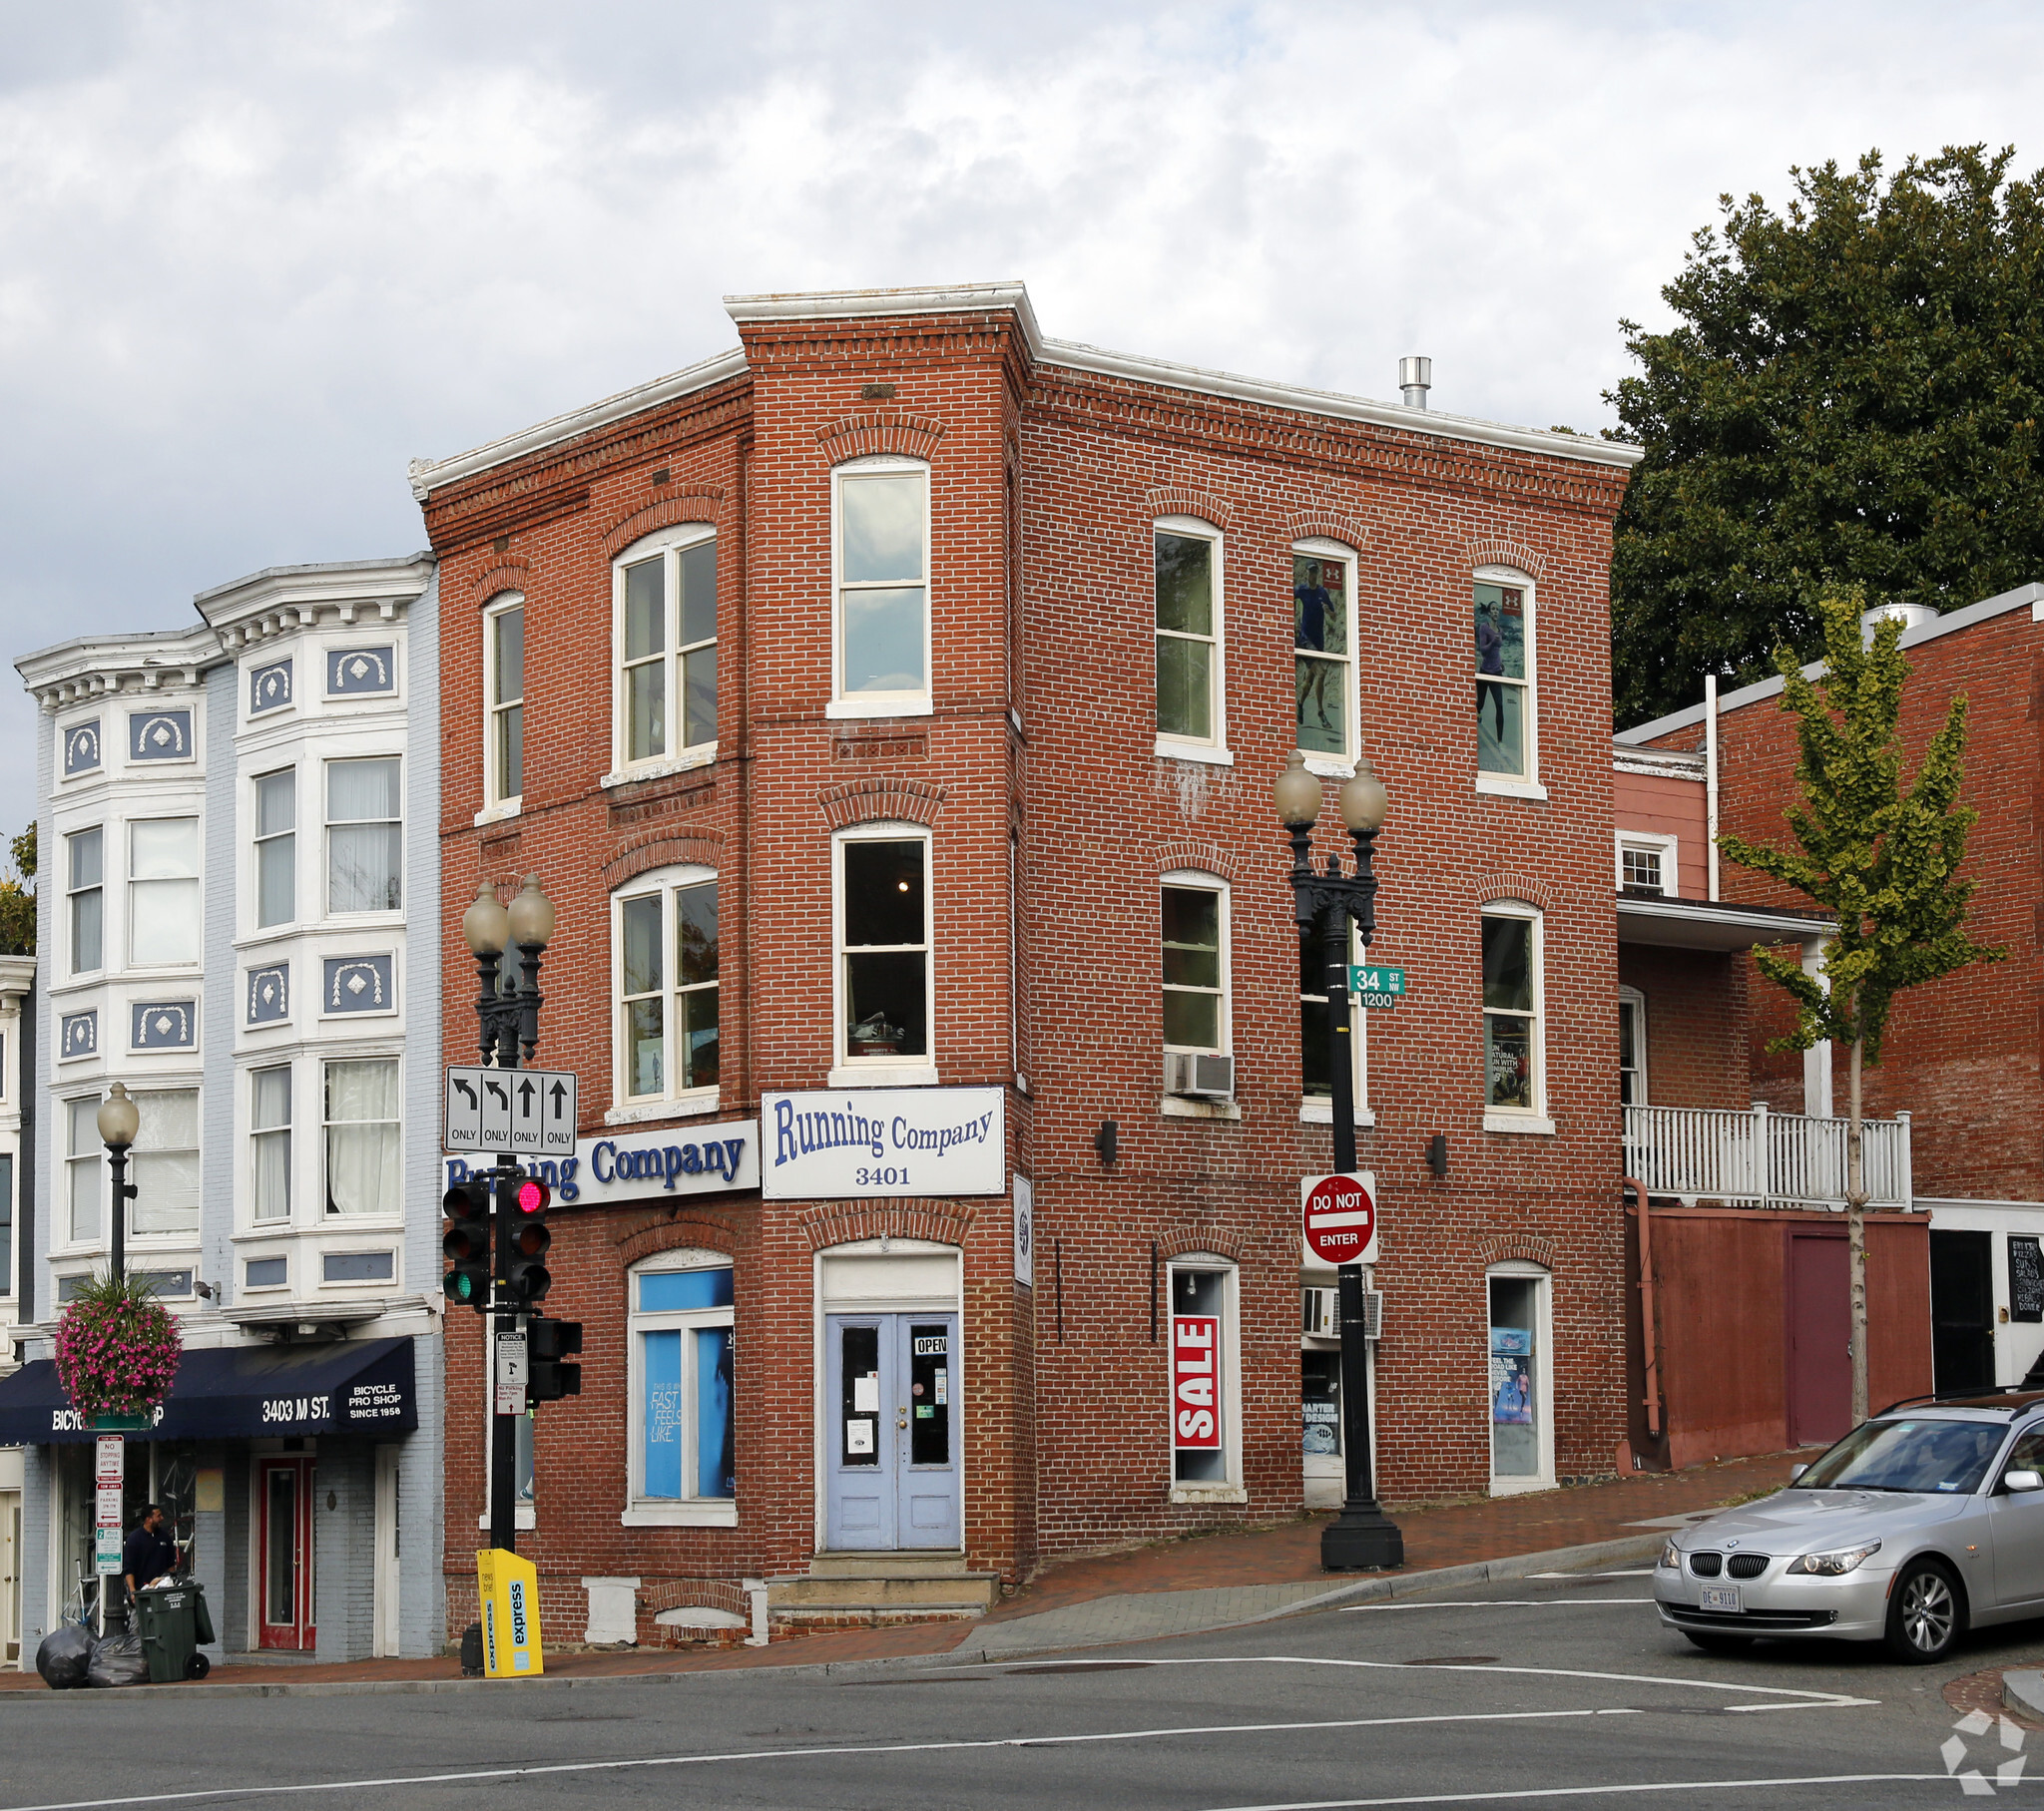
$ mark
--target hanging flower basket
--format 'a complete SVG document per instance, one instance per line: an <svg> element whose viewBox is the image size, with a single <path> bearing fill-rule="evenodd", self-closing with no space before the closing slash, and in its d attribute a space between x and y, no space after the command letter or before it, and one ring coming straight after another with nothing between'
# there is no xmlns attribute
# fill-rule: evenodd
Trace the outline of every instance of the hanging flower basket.
<svg viewBox="0 0 2044 1811"><path fill-rule="evenodd" d="M182 1344L177 1325L147 1282L95 1274L60 1316L53 1343L58 1374L74 1407L89 1423L108 1417L147 1416L169 1394L181 1360Z"/></svg>

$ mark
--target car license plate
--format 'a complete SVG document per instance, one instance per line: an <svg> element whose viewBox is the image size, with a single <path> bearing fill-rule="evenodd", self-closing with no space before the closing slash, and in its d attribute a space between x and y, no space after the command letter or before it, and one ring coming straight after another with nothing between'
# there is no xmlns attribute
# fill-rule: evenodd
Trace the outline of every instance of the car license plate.
<svg viewBox="0 0 2044 1811"><path fill-rule="evenodd" d="M1700 1589L1700 1607L1705 1610L1738 1613L1741 1608L1739 1587L1726 1585L1702 1585Z"/></svg>

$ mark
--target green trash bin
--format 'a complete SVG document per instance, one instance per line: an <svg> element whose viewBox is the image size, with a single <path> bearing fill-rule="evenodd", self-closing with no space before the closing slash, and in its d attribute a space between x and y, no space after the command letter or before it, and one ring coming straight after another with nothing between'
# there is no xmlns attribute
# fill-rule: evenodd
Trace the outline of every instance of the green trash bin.
<svg viewBox="0 0 2044 1811"><path fill-rule="evenodd" d="M152 1684L205 1677L210 1663L199 1648L216 1637L201 1585L189 1580L158 1588L145 1589L134 1594L135 1626L139 1633Z"/></svg>

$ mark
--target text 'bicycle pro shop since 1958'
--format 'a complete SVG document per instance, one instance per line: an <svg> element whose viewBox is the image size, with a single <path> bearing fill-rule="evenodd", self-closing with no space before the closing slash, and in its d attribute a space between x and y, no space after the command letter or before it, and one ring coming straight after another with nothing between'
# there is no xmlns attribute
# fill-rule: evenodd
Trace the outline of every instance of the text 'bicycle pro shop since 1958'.
<svg viewBox="0 0 2044 1811"><path fill-rule="evenodd" d="M1338 1501L1343 1459L1330 1269L1300 1249L1298 1179L1331 1169L1326 974L1302 958L1271 783L1296 754L1337 787L1367 752L1394 800L1379 846L1378 964L1411 986L1352 1017L1358 1157L1384 1200L1372 1423L1380 1489L1391 1498L1510 1488L1607 1471L1622 1424L1623 1249L1607 1075L1573 1053L1602 1050L1612 1019L1610 780L1585 723L1608 715L1608 544L1632 449L1104 353L1046 338L1019 284L730 300L740 345L632 392L412 472L440 568L441 847L449 900L538 873L557 912L539 1061L579 1079L574 1152L554 1151L550 1314L584 1324L583 1393L520 1422L519 1551L538 1566L543 1623L602 1641L737 1638L762 1609L772 1632L982 1608L1048 1558ZM492 1439L476 1317L446 1317L447 1625L474 1620L473 1549ZM1526 1346L1528 1436L1493 1439L1490 1318L1502 1300ZM474 982L449 964L441 989L445 1048L473 1041Z"/></svg>

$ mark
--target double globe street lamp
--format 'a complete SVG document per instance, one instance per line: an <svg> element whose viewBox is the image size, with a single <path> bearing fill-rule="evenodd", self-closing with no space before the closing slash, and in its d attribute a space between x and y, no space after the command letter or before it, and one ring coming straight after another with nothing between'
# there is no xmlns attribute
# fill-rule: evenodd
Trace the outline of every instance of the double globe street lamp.
<svg viewBox="0 0 2044 1811"><path fill-rule="evenodd" d="M1354 845L1354 872L1345 872L1338 852L1327 856L1322 870L1313 867L1312 833L1322 808L1322 785L1296 749L1274 787L1277 812L1290 839L1294 861L1290 875L1302 952L1308 959L1316 938L1323 952L1334 1172L1349 1175L1356 1167L1348 976L1350 925L1365 950L1375 933L1374 843L1388 810L1387 791L1367 760L1360 757L1338 796L1342 818ZM1372 1475L1362 1266L1347 1262L1337 1267L1340 1342L1340 1389L1345 1481L1344 1503L1337 1519L1323 1530L1321 1548L1323 1570L1391 1569L1403 1564L1402 1536L1375 1500Z"/></svg>

